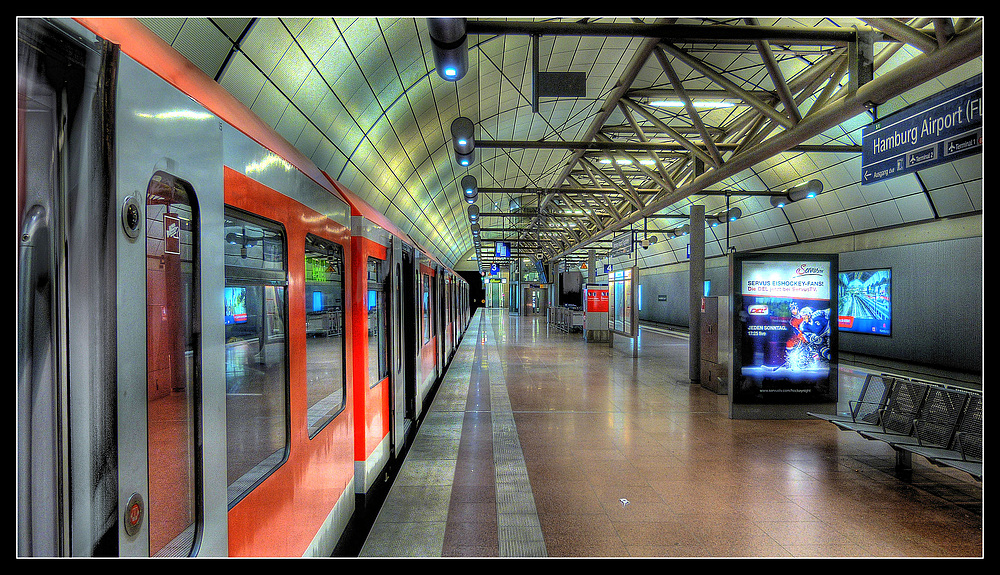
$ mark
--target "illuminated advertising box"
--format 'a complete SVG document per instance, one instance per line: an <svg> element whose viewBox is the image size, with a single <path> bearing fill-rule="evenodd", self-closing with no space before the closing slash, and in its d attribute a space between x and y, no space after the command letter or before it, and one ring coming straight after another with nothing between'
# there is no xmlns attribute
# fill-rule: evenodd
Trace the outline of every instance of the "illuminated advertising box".
<svg viewBox="0 0 1000 575"><path fill-rule="evenodd" d="M891 283L891 269L864 270L840 272L838 286L839 313L838 324L840 331L888 336L891 335L892 314Z"/></svg>
<svg viewBox="0 0 1000 575"><path fill-rule="evenodd" d="M734 286L734 361L732 399L733 403L781 404L811 404L837 402L837 291L835 283L838 276L837 255L817 254L758 254L753 256L735 256L733 264Z"/></svg>

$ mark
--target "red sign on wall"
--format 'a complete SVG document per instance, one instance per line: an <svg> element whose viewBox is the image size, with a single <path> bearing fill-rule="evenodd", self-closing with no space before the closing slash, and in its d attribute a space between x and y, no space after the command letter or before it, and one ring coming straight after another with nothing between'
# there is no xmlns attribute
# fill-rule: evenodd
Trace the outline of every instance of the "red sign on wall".
<svg viewBox="0 0 1000 575"><path fill-rule="evenodd" d="M587 312L608 312L609 308L609 291L607 287L601 288L588 288L587 303Z"/></svg>

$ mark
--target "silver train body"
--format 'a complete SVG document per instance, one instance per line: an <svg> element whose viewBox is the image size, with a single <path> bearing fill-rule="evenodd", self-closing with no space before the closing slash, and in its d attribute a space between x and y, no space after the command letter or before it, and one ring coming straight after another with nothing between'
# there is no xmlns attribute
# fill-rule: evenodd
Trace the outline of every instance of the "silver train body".
<svg viewBox="0 0 1000 575"><path fill-rule="evenodd" d="M18 206L17 555L22 556L329 556L380 474L404 451L468 321L468 290L464 280L397 231L376 225L370 209L341 189L219 89L180 88L170 74L186 65L162 46L156 60L130 54L121 45L75 20L18 20Z"/></svg>

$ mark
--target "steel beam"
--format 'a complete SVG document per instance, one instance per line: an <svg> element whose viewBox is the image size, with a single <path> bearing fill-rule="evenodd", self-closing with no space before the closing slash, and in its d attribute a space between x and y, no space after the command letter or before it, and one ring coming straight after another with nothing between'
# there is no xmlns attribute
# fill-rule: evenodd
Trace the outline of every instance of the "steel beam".
<svg viewBox="0 0 1000 575"><path fill-rule="evenodd" d="M597 36L612 37L641 37L680 43L747 44L759 40L780 44L845 46L854 40L856 29L836 27L816 27L812 28L734 25L699 25L666 23L640 24L633 23L575 22L541 22L486 20L467 20L466 29L468 34L495 35L520 34L525 35Z"/></svg>
<svg viewBox="0 0 1000 575"><path fill-rule="evenodd" d="M657 212L691 195L700 193L708 187L789 149L818 134L905 93L911 89L983 54L983 37L982 22L978 23L956 36L945 46L919 56L885 73L836 101L810 114L795 126L731 158L720 168L707 171L674 193L648 204L644 209L623 217L616 227L603 230L551 257L559 257L587 245L591 241Z"/></svg>
<svg viewBox="0 0 1000 575"><path fill-rule="evenodd" d="M476 142L477 148L557 149L597 151L609 150L614 151L644 151L681 152L688 151L688 148L678 143L666 142L637 142L599 141L587 142L583 141L517 140L488 140ZM790 148L786 151L848 153L861 153L861 146L855 145L827 144L812 145L808 144L801 144ZM718 142L714 145L720 150L733 150L739 147L739 143L733 142ZM480 192L484 189L479 187Z"/></svg>

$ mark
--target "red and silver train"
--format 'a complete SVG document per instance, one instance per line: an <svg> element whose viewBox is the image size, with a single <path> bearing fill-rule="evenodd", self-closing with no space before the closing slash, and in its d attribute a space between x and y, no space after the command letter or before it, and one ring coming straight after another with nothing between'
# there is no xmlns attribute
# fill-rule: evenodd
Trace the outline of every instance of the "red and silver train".
<svg viewBox="0 0 1000 575"><path fill-rule="evenodd" d="M368 494L407 447L469 320L468 284L298 152L234 98L139 23L117 19L18 19L17 191L18 227L17 555L26 556L330 556Z"/></svg>

